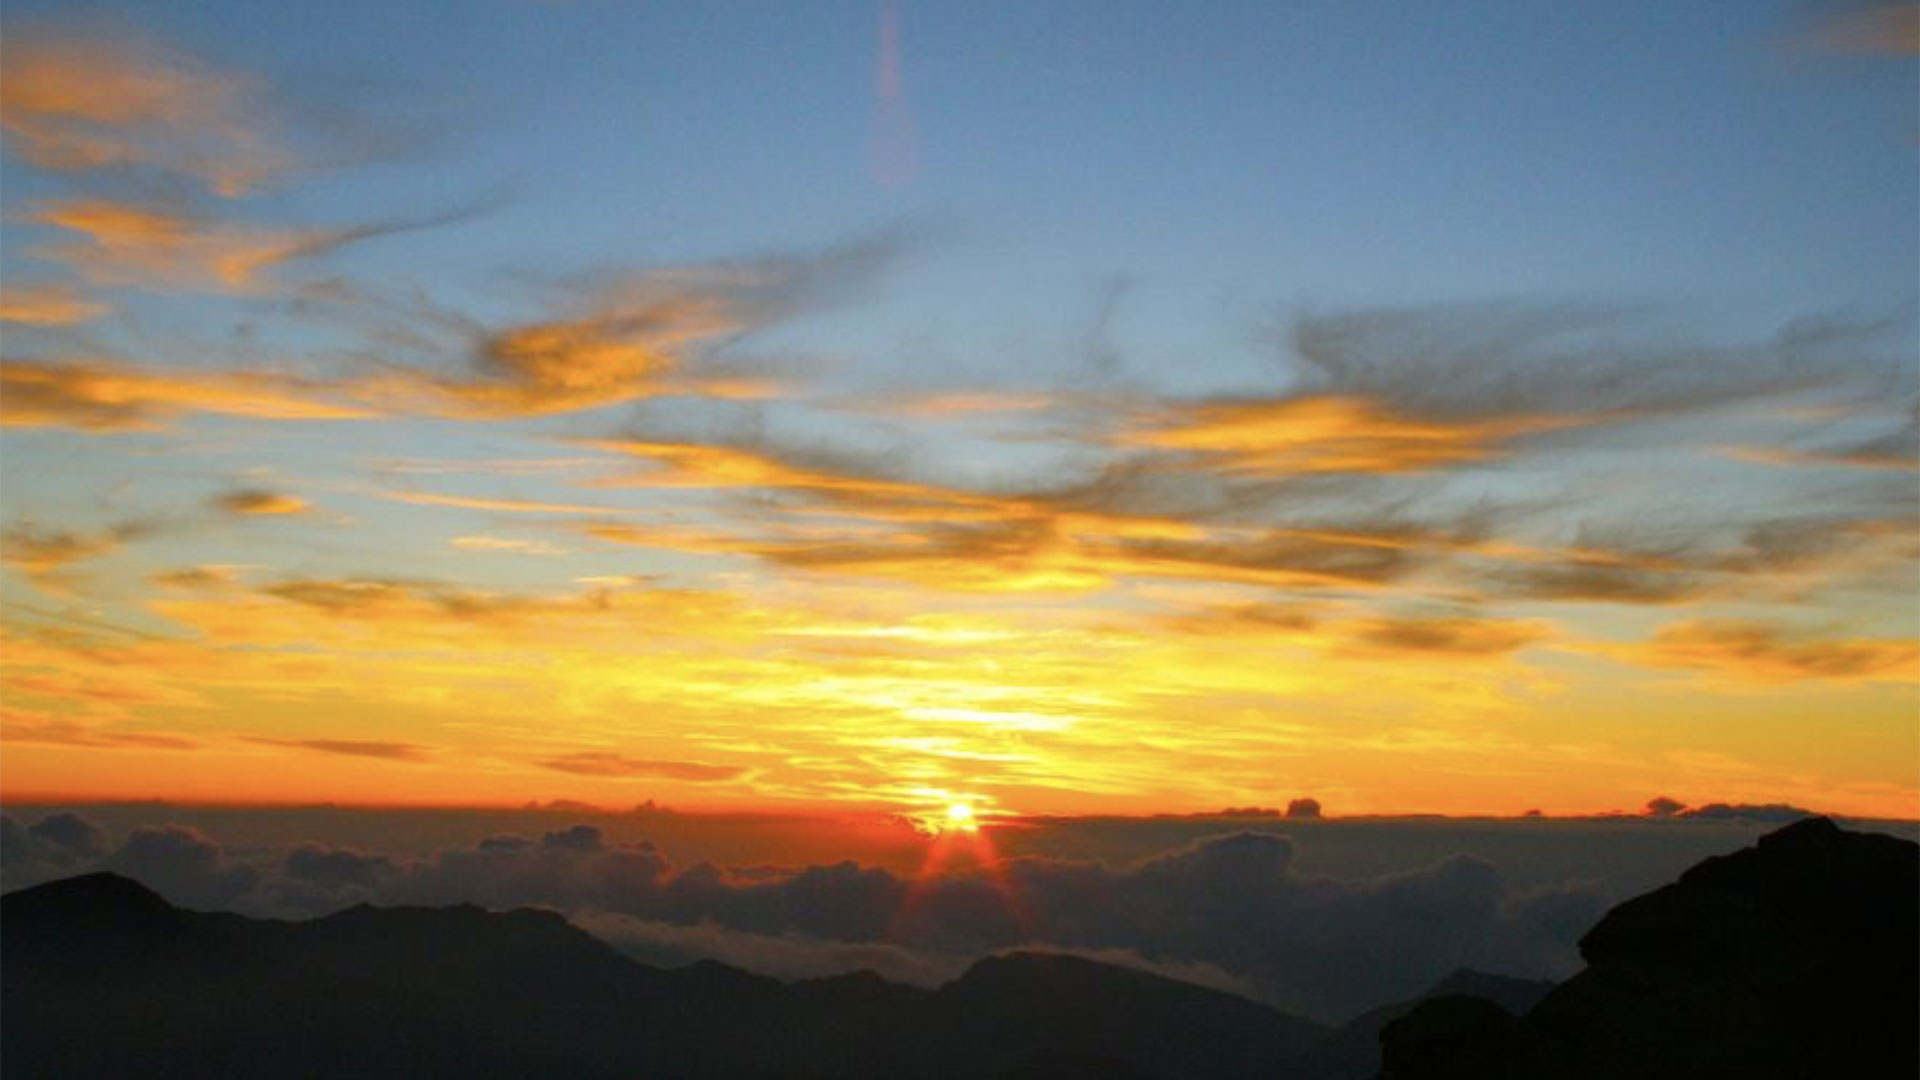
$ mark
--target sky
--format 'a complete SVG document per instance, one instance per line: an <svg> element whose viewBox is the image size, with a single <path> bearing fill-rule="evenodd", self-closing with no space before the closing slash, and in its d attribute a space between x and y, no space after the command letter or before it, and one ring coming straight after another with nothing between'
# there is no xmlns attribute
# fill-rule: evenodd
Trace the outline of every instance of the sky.
<svg viewBox="0 0 1920 1080"><path fill-rule="evenodd" d="M1365 4L566 2L106 5L11 1L0 78L0 799L374 805L660 804L685 811L881 815L1179 814L1316 799L1331 813L1574 814L1677 801L1792 804L1862 817L1920 818L1920 358L1920 79L1914 8L1835 3Z"/></svg>

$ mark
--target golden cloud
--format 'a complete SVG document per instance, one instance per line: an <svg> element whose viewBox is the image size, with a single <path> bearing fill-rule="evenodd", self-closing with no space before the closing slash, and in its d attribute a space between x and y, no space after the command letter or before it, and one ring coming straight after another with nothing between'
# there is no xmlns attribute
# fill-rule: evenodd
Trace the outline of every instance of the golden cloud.
<svg viewBox="0 0 1920 1080"><path fill-rule="evenodd" d="M1360 621L1347 629L1354 645L1368 651L1434 653L1460 657L1504 655L1545 638L1551 631L1538 621L1459 617L1441 618L1382 618Z"/></svg>
<svg viewBox="0 0 1920 1080"><path fill-rule="evenodd" d="M1908 639L1831 639L1793 630L1779 623L1748 619L1718 618L1690 620L1663 627L1648 645L1625 651L1628 657L1659 666L1701 669L1766 682L1824 679L1843 681L1876 680L1920 683L1920 641Z"/></svg>
<svg viewBox="0 0 1920 1080"><path fill-rule="evenodd" d="M0 426L61 426L102 432L155 429L168 419L195 412L280 420L366 419L380 414L367 408L337 402L335 388L293 376L253 373L167 371L137 368L105 361L58 361L10 360L0 364Z"/></svg>
<svg viewBox="0 0 1920 1080"><path fill-rule="evenodd" d="M199 748L200 743L178 736L158 733L109 731L69 720L48 718L12 709L0 710L0 741L94 748L143 750L190 750Z"/></svg>
<svg viewBox="0 0 1920 1080"><path fill-rule="evenodd" d="M71 287L55 285L0 285L0 320L26 325L49 326L65 326L85 322L105 314L110 309L103 303L88 299Z"/></svg>
<svg viewBox="0 0 1920 1080"><path fill-rule="evenodd" d="M319 753L410 762L427 761L432 748L416 744L398 742L328 739L320 738L300 739L254 736L245 736L248 742Z"/></svg>
<svg viewBox="0 0 1920 1080"><path fill-rule="evenodd" d="M44 529L29 525L16 526L0 534L0 561L37 577L48 575L76 562L102 557L119 550L125 543L152 532L152 526L139 522L127 522L99 532L87 533Z"/></svg>
<svg viewBox="0 0 1920 1080"><path fill-rule="evenodd" d="M27 220L82 234L83 241L46 245L35 252L70 267L96 283L169 291L221 291L243 293L261 290L265 271L278 264L325 251L365 235L365 231L288 230L214 223L154 208L100 199L82 199L41 204Z"/></svg>
<svg viewBox="0 0 1920 1080"><path fill-rule="evenodd" d="M309 509L310 505L305 499L288 494L257 489L244 489L223 494L214 498L213 503L217 508L229 513L239 515L262 515L266 516L300 514Z"/></svg>
<svg viewBox="0 0 1920 1080"><path fill-rule="evenodd" d="M67 171L142 166L194 177L222 196L241 196L287 167L288 159L268 138L252 104L260 98L260 89L241 75L215 70L153 42L130 35L15 28L0 43L0 65L8 73L0 88L0 127L24 158L44 168Z"/></svg>
<svg viewBox="0 0 1920 1080"><path fill-rule="evenodd" d="M740 779L748 770L735 766L721 766L695 762L630 759L614 753L591 751L570 754L540 762L546 768L587 776L668 778L696 782L717 782Z"/></svg>
<svg viewBox="0 0 1920 1080"><path fill-rule="evenodd" d="M1554 430L1581 422L1571 417L1545 415L1446 421L1414 420L1365 397L1330 395L1175 405L1117 438L1119 445L1193 454L1208 468L1231 474L1277 477L1317 473L1418 473L1495 456L1501 444L1524 435Z"/></svg>

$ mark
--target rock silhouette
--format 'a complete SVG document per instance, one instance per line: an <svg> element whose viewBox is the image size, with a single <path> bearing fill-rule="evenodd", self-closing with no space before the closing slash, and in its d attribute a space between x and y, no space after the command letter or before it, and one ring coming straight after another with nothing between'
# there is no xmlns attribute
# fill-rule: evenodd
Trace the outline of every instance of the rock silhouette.
<svg viewBox="0 0 1920 1080"><path fill-rule="evenodd" d="M1703 861L1669 885L1616 906L1579 943L1588 965L1517 1021L1489 1002L1450 998L1428 1001L1382 1031L1384 1076L1397 1080L1545 1077L1593 1080L1758 1080L1816 1077L1903 1077L1920 1075L1920 844L1881 835L1846 832L1824 818L1809 818L1765 836L1754 847Z"/></svg>
<svg viewBox="0 0 1920 1080"><path fill-rule="evenodd" d="M1326 1034L1326 1029L1238 997L1156 976L1064 955L1014 954L984 960L937 992L895 985L867 973L787 984L709 961L670 971L633 962L549 911L358 907L309 922L286 923L180 910L130 879L98 873L20 891L1 898L0 1050L8 1075L40 1077L969 1077L1027 1076L1264 1078Z"/></svg>

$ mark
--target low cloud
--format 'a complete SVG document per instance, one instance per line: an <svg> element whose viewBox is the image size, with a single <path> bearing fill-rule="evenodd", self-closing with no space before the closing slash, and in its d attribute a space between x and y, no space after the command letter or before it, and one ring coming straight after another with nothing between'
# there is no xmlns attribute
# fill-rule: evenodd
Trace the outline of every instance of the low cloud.
<svg viewBox="0 0 1920 1080"><path fill-rule="evenodd" d="M219 844L190 828L170 825L158 827L143 826L133 830L122 847L106 860L105 867L147 884L177 904L191 908L222 908L254 891L261 875L251 867L231 864Z"/></svg>

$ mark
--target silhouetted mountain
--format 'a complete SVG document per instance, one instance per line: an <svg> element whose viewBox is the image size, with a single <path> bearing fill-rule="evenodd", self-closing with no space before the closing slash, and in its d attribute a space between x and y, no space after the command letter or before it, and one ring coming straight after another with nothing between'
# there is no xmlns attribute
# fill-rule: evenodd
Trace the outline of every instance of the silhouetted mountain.
<svg viewBox="0 0 1920 1080"><path fill-rule="evenodd" d="M549 911L358 907L310 922L285 923L179 910L135 882L103 873L44 885L0 897L0 1057L8 1075L39 1077L432 1077L1272 1077L1277 1064L1320 1039L1326 1030L1238 997L1136 971L1065 956L1021 953L984 961L938 992L896 986L867 973L787 984L711 962L669 971L634 963Z"/></svg>
<svg viewBox="0 0 1920 1080"><path fill-rule="evenodd" d="M1470 996L1492 1001L1510 1015L1523 1015L1555 987L1551 981L1522 979L1459 968L1413 999L1375 1008L1348 1022L1294 1063L1286 1075L1292 1080L1371 1080L1381 1069L1380 1034L1387 1024L1413 1011L1419 1004L1430 999L1452 996Z"/></svg>
<svg viewBox="0 0 1920 1080"><path fill-rule="evenodd" d="M1556 989L1518 1021L1489 1001L1453 996L1424 1003L1381 1033L1386 1073L1394 1080L1555 1076L1584 1080L1758 1080L1812 1077L1908 1077L1920 1075L1920 844L1881 835L1845 832L1822 817L1781 828L1747 849L1696 864L1675 883L1616 906L1579 943L1589 967Z"/></svg>

